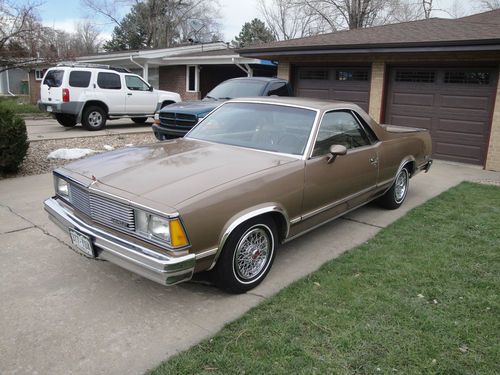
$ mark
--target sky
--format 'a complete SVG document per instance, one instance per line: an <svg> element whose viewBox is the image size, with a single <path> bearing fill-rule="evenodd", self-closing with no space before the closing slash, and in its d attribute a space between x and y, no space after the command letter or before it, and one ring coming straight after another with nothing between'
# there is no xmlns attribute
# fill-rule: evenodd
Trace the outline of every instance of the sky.
<svg viewBox="0 0 500 375"><path fill-rule="evenodd" d="M91 13L81 4L80 0L45 0L38 9L43 22L46 26L50 26L70 32L74 30L77 23L86 17L96 21L100 27L103 39L109 39L114 25L111 24ZM258 4L257 0L217 0L221 7L221 19L219 20L222 26L222 31L224 35L224 41L231 41L240 31L244 23L250 21L254 18L259 18ZM435 0L436 8L450 9L455 2L465 11L470 11L473 1L463 0ZM441 17L450 17L442 12L436 12L432 16ZM126 13L126 7L124 7L124 13Z"/></svg>

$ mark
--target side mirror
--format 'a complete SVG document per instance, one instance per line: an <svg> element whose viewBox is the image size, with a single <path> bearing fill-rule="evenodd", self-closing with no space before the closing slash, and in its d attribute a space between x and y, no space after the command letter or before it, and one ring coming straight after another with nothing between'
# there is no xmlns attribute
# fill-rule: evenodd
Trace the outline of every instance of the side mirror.
<svg viewBox="0 0 500 375"><path fill-rule="evenodd" d="M149 91L152 92L154 90L152 85L149 86Z"/></svg>
<svg viewBox="0 0 500 375"><path fill-rule="evenodd" d="M327 163L329 164L333 162L336 158L337 156L344 155L347 153L347 149L345 146L341 145L332 145L331 147L330 145L329 153L327 159Z"/></svg>

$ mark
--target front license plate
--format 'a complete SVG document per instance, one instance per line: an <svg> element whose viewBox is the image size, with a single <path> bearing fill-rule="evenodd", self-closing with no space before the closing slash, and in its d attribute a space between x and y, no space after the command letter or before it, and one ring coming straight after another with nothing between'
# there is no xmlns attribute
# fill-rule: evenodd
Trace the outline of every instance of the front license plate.
<svg viewBox="0 0 500 375"><path fill-rule="evenodd" d="M72 243L75 247L78 250L84 255L88 257L94 258L95 256L94 251L91 240L88 236L81 233L75 230L71 229L69 229L69 231Z"/></svg>
<svg viewBox="0 0 500 375"><path fill-rule="evenodd" d="M47 112L52 112L52 106L47 106L46 108Z"/></svg>

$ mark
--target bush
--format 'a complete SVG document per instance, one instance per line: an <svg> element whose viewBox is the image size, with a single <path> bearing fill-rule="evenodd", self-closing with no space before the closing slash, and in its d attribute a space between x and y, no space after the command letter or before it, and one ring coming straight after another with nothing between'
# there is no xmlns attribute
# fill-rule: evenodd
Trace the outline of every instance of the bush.
<svg viewBox="0 0 500 375"><path fill-rule="evenodd" d="M26 126L24 120L16 115L9 109L3 105L0 104L0 172L16 172L26 155L29 145L27 138Z"/></svg>

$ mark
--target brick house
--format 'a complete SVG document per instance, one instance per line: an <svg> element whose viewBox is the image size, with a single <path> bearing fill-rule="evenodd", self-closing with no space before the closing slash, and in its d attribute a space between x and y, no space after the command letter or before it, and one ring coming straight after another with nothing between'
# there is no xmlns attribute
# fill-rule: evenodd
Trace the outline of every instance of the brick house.
<svg viewBox="0 0 500 375"><path fill-rule="evenodd" d="M434 158L481 165L487 169L500 171L500 87L499 83L500 63L500 9L457 19L431 19L332 33L285 41L281 41L237 50L241 55L249 58L266 59L278 62L278 76L290 80L297 96L323 98L355 102L368 111L373 118L382 122L430 129L433 139Z"/></svg>

